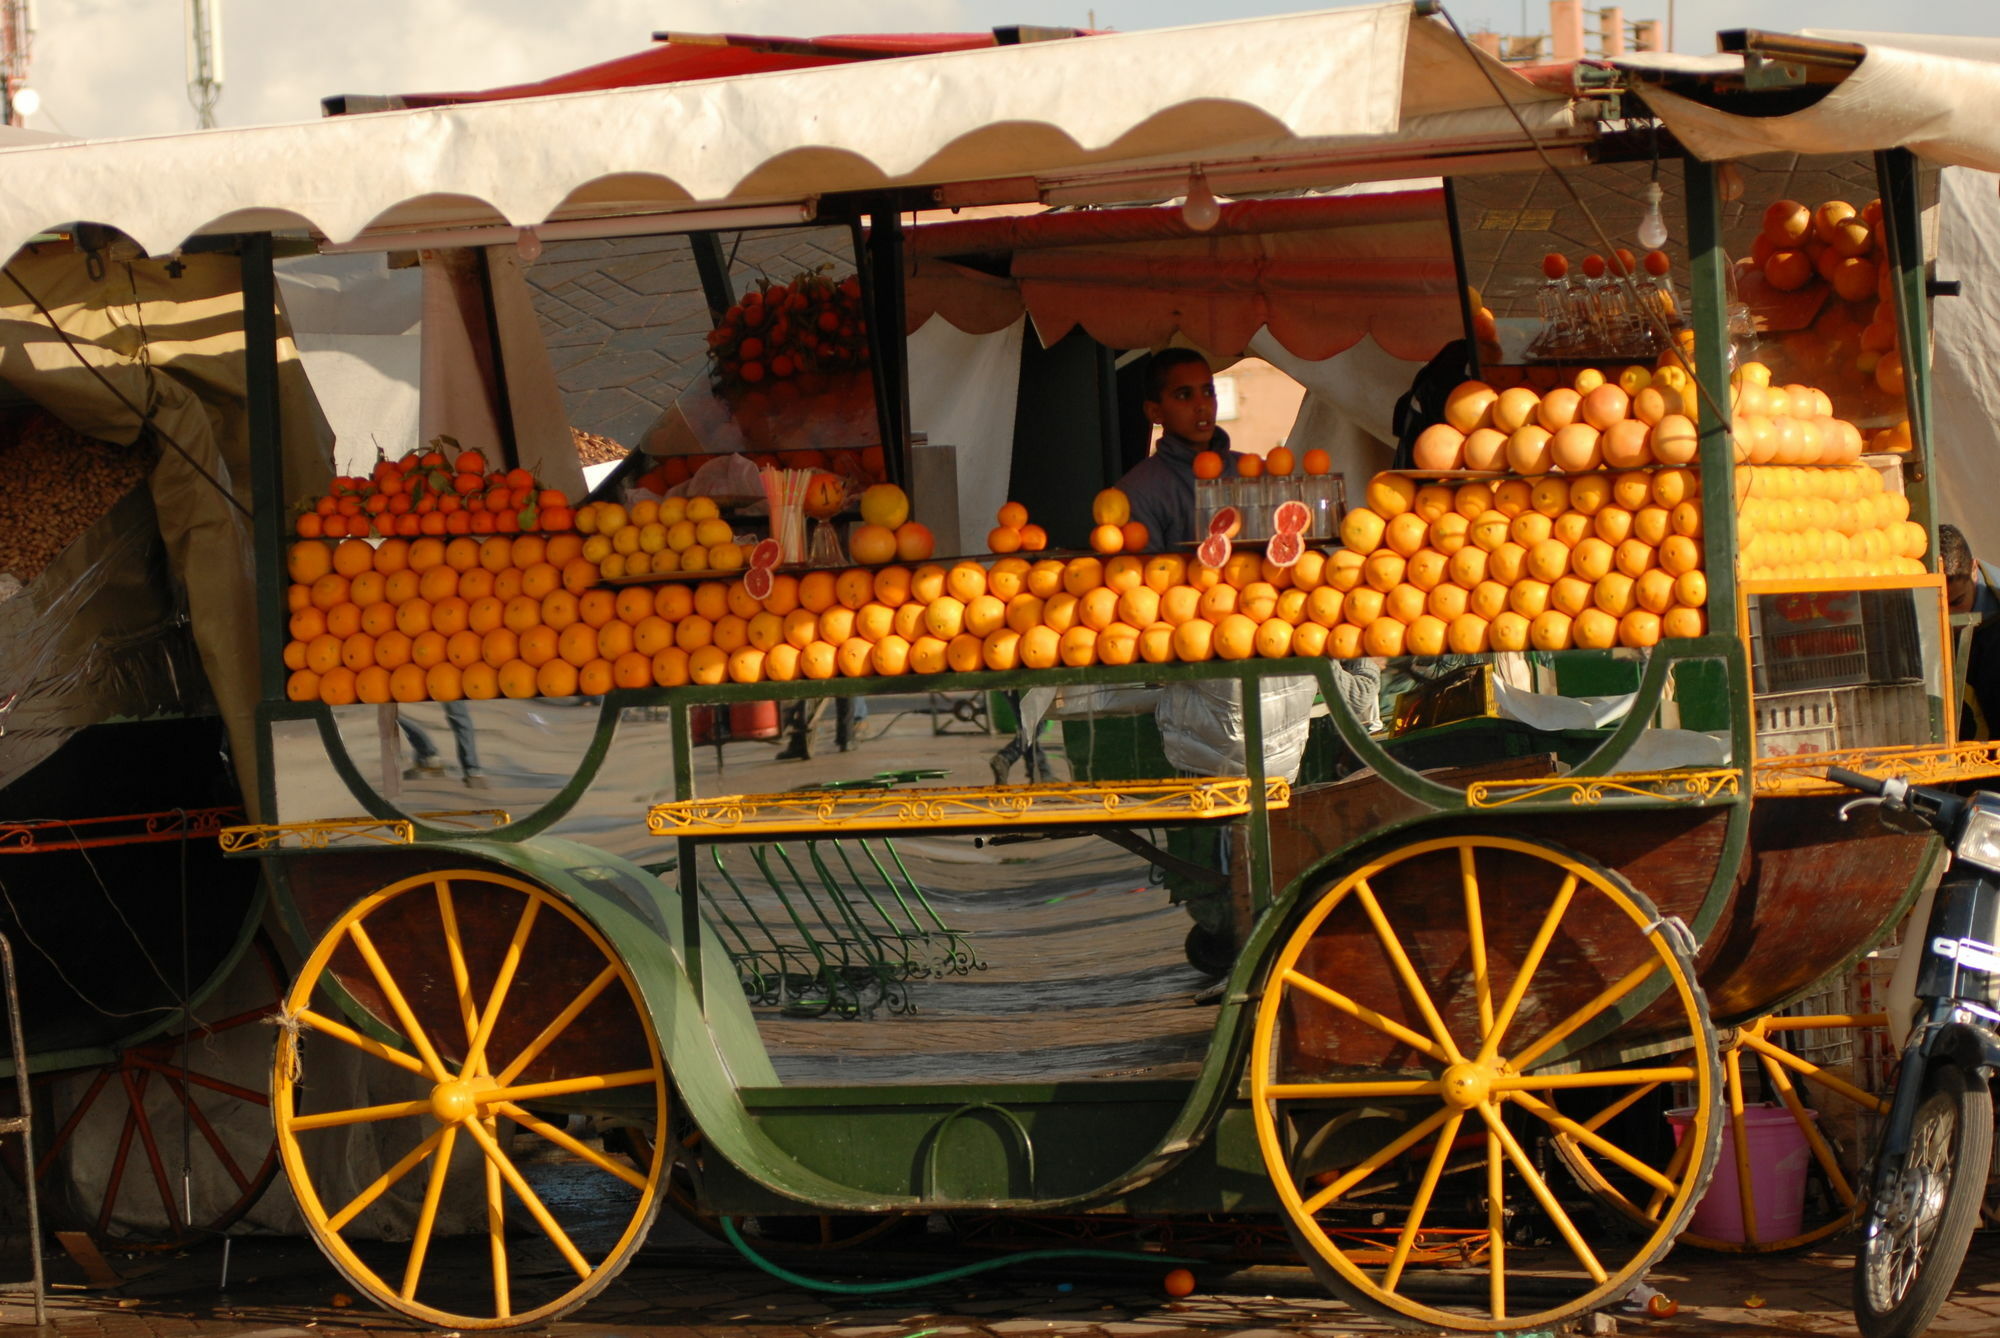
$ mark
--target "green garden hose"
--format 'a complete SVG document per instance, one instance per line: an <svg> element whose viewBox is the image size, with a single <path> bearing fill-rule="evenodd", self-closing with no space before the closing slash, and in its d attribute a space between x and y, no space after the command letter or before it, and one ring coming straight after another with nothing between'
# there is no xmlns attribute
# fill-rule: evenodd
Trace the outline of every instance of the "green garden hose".
<svg viewBox="0 0 2000 1338"><path fill-rule="evenodd" d="M848 1283L805 1277L759 1255L739 1233L731 1218L721 1217L721 1228L728 1241L752 1264L778 1280L813 1291L854 1296L889 1294L938 1284L1026 1262L1053 1259L1084 1259L1186 1266L1196 1262L1162 1254L1092 1249L1054 1249L1025 1251L910 1278L868 1283Z"/></svg>

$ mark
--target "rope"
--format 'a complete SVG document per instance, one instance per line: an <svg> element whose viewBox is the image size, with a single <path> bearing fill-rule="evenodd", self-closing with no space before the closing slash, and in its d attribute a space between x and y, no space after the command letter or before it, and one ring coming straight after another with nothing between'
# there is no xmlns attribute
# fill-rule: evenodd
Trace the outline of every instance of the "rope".
<svg viewBox="0 0 2000 1338"><path fill-rule="evenodd" d="M759 1255L738 1232L733 1221L726 1216L719 1219L726 1238L751 1264L780 1281L810 1290L849 1296L883 1295L934 1285L1030 1261L1053 1259L1088 1259L1153 1264L1189 1265L1197 1262L1162 1254L1090 1249L1057 1249L1026 1251L910 1278L871 1283L847 1283L805 1277Z"/></svg>
<svg viewBox="0 0 2000 1338"><path fill-rule="evenodd" d="M279 1029L282 1034L280 1043L285 1065L285 1075L288 1082L296 1086L302 1082L302 1040L303 1022L299 1013L288 1009L281 1005L279 1011L264 1019L266 1023Z"/></svg>

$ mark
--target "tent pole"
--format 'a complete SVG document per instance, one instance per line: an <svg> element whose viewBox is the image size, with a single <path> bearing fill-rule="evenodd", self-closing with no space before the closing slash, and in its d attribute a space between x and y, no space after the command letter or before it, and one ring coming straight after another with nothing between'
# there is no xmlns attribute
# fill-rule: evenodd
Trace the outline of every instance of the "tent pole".
<svg viewBox="0 0 2000 1338"><path fill-rule="evenodd" d="M286 530L282 444L279 425L273 249L270 233L244 234L239 249L243 314L247 423L249 441L261 700L284 701L287 674L282 657L288 624L283 565Z"/></svg>

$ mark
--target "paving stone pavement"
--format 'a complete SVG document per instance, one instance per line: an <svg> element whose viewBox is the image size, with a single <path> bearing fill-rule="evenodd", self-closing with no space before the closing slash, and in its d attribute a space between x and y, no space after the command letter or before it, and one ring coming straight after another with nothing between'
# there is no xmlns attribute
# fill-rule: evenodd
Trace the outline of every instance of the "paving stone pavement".
<svg viewBox="0 0 2000 1338"><path fill-rule="evenodd" d="M1318 1296L1304 1271L1266 1267L1230 1272L1202 1270L1196 1294L1177 1301L1159 1291L1160 1270L1084 1264L1073 1278L1046 1264L1032 1275L989 1274L945 1286L866 1300L825 1297L771 1279L711 1246L660 1249L653 1245L589 1305L568 1319L534 1332L558 1338L953 1338L1049 1334L1069 1338L1163 1338L1182 1334L1239 1338L1335 1338L1398 1332ZM66 1261L55 1261L48 1333L79 1338L322 1338L438 1331L373 1309L338 1278L309 1243L297 1239L249 1238L235 1242L228 1291L218 1290L221 1250L212 1245L170 1258L118 1258L129 1281L115 1290L82 1291ZM1684 1251L1655 1268L1651 1281L1680 1305L1668 1320L1617 1314L1615 1332L1658 1338L1714 1338L1721 1335L1854 1335L1847 1303L1849 1255L1836 1249L1783 1257L1727 1258ZM1952 1302L1931 1332L1940 1336L2000 1333L2000 1234L1977 1239ZM32 1325L32 1308L19 1290L0 1296L0 1328ZM816 1276L842 1278L839 1256L823 1256L800 1267Z"/></svg>

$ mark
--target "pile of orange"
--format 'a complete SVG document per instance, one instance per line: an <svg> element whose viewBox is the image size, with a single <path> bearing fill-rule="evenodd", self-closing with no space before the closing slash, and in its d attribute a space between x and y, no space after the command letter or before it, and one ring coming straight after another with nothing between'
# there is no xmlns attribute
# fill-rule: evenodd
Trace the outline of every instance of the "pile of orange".
<svg viewBox="0 0 2000 1338"><path fill-rule="evenodd" d="M1507 472L1531 477L1554 472L1577 474L1602 468L1631 469L1655 463L1684 466L1698 456L1698 397L1684 368L1673 362L1654 370L1636 364L1619 370L1580 369L1569 386L1554 386L1541 393L1525 384L1502 388L1477 380L1460 383L1447 398L1444 421L1426 428L1414 444L1414 466L1421 472Z"/></svg>
<svg viewBox="0 0 2000 1338"><path fill-rule="evenodd" d="M474 699L601 692L614 688L1051 667L1361 653L1334 645L1345 596L1337 570L1324 554L1309 551L1291 568L1275 568L1253 553L1237 553L1220 571L1168 554L1032 560L1012 555L993 561L778 573L765 599L752 598L740 579L600 589L581 535L490 540L300 543L290 550L292 637L285 650L291 698L334 703Z"/></svg>
<svg viewBox="0 0 2000 1338"><path fill-rule="evenodd" d="M584 537L580 556L595 565L597 574L606 579L690 571L734 571L744 568L752 544L737 544L732 527L711 497L643 499L628 508L616 502L590 502L576 510L576 528Z"/></svg>
<svg viewBox="0 0 2000 1338"><path fill-rule="evenodd" d="M1326 580L1342 596L1327 652L1337 657L1652 646L1663 637L1700 636L1706 629L1699 476L1692 469L1674 468L1429 485L1389 472L1370 481L1366 505L1348 512L1340 531L1344 546L1327 560Z"/></svg>
<svg viewBox="0 0 2000 1338"><path fill-rule="evenodd" d="M370 474L333 478L327 492L302 509L293 522L295 534L302 538L406 537L566 532L573 527L573 513L563 492L543 488L527 469L489 470L480 451L448 449L449 439L439 437L427 448L414 449L395 459L381 458Z"/></svg>
<svg viewBox="0 0 2000 1338"><path fill-rule="evenodd" d="M1924 527L1909 520L1908 498L1885 490L1883 474L1865 464L1832 468L1768 466L1743 468L1737 470L1739 554L1744 577L1754 580L1823 579L1923 575L1927 536Z"/></svg>
<svg viewBox="0 0 2000 1338"><path fill-rule="evenodd" d="M1119 488L1105 488L1093 497L1092 510L1093 527L1088 538L1093 551L1103 555L1132 554L1143 553L1152 543L1147 526L1133 518L1129 497Z"/></svg>
<svg viewBox="0 0 2000 1338"><path fill-rule="evenodd" d="M1001 555L1022 552L1039 552L1047 549L1048 537L1043 526L1030 522L1028 509L1017 501L1008 501L997 510L996 523L987 536L988 552ZM905 561L918 559L898 555Z"/></svg>
<svg viewBox="0 0 2000 1338"><path fill-rule="evenodd" d="M650 612L653 592L596 590L597 566L583 556L583 535L542 535L366 540L297 543L288 551L290 635L284 651L290 698L332 703L475 699L590 693L651 682L650 653L633 617L642 601Z"/></svg>

